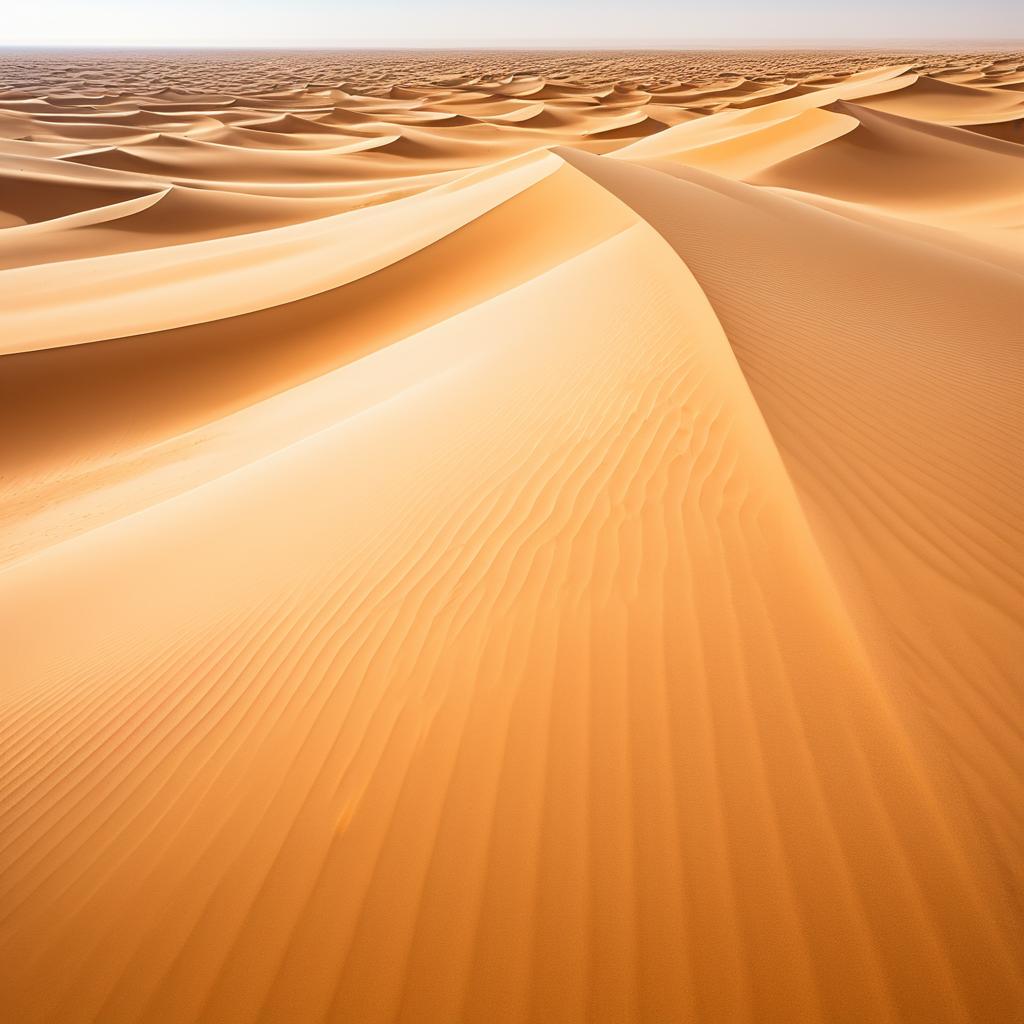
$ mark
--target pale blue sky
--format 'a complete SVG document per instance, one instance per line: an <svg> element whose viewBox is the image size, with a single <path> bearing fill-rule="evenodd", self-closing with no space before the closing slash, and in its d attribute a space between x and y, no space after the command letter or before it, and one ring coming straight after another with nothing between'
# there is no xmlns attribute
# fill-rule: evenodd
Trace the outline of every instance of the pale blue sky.
<svg viewBox="0 0 1024 1024"><path fill-rule="evenodd" d="M514 0L501 4L479 0L138 0L13 0L0 19L0 45L35 45L376 46L656 45L676 46L755 41L831 42L977 40L1008 41L1024 39L1024 0L845 0L841 3L804 0Z"/></svg>

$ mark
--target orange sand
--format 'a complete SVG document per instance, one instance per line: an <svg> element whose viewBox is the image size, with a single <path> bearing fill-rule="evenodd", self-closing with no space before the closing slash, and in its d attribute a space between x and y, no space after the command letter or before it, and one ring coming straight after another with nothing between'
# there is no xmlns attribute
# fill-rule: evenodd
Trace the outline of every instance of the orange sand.
<svg viewBox="0 0 1024 1024"><path fill-rule="evenodd" d="M1012 1024L1024 1018L1024 600L1021 347L1024 310L1024 54L278 54L16 55L0 58L0 1017L15 1024L588 1022Z"/></svg>

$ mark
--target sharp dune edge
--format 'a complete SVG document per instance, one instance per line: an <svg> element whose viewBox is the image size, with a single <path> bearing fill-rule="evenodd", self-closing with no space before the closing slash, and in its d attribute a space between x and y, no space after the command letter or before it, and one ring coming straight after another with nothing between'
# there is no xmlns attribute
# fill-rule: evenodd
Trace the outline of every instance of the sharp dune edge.
<svg viewBox="0 0 1024 1024"><path fill-rule="evenodd" d="M0 55L0 671L0 1016L13 1022L883 1022L1008 1024L1024 1019L1024 783L1021 328L1024 309L1024 54L243 54L55 56Z"/></svg>

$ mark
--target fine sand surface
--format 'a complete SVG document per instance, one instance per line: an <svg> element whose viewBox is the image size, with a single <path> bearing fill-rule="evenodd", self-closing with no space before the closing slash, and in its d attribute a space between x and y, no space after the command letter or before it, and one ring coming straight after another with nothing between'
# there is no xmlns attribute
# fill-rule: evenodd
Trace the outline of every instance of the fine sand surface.
<svg viewBox="0 0 1024 1024"><path fill-rule="evenodd" d="M0 1018L13 1024L315 1024L734 1024L1017 1024L1024 1013L1024 54L872 53L32 54L0 54Z"/></svg>

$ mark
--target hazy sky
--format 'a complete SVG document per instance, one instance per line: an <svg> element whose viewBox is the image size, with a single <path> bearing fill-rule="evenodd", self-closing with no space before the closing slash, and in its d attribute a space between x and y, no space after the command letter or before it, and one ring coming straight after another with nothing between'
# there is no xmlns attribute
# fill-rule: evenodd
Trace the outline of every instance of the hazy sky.
<svg viewBox="0 0 1024 1024"><path fill-rule="evenodd" d="M49 44L73 45L344 46L519 45L684 45L704 42L781 41L980 40L998 41L1024 38L1024 0L735 0L510 0L504 3L485 0L190 0L12 0L0 19L0 45Z"/></svg>

